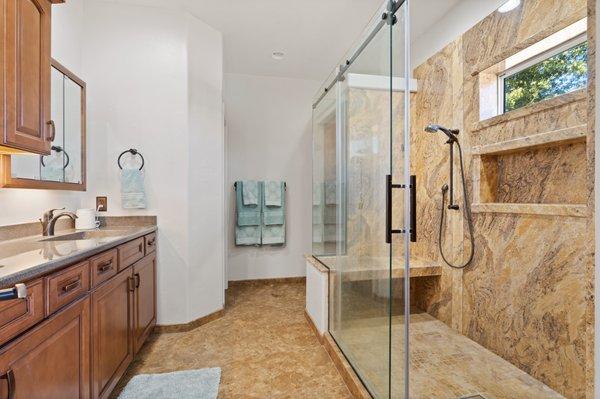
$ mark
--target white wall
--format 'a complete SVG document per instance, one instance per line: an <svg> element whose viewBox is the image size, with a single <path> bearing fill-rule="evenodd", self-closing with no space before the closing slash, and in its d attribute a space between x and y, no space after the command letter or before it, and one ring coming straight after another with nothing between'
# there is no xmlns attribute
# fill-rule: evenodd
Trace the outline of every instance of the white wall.
<svg viewBox="0 0 600 399"><path fill-rule="evenodd" d="M226 106L228 167L227 186L229 221L229 239L228 270L229 280L260 279L299 276L305 276L305 263L302 255L311 251L312 158L311 110L312 96L319 86L317 81L257 76L238 74L226 74L224 95ZM287 208L287 244L283 247L271 246L257 247L234 247L234 191L232 187L235 181L244 179L267 180L283 180L287 182L286 204Z"/></svg>
<svg viewBox="0 0 600 399"><path fill-rule="evenodd" d="M500 5L504 4L507 0L462 0L438 21L428 21L430 27L420 36L413 40L412 47L412 63L413 67L418 66L468 30L484 18L496 10Z"/></svg>
<svg viewBox="0 0 600 399"><path fill-rule="evenodd" d="M37 221L47 209L65 207L70 210L74 210L80 207L85 194L78 192L42 190L10 189L0 189L0 204L2 204L2 212L0 212L0 226ZM77 75L82 76L82 42L83 0L71 0L64 4L53 6L52 43L52 56Z"/></svg>
<svg viewBox="0 0 600 399"><path fill-rule="evenodd" d="M87 203L93 206L95 195L108 195L108 215L157 215L159 225L158 324L184 323L223 308L222 286L223 252L218 250L223 229L222 210L224 201L221 188L224 177L222 163L224 148L222 140L222 34L182 11L93 0L86 0L83 66L88 83L89 178ZM145 180L148 208L144 210L122 210L120 204L120 185L117 158L119 153L130 148L137 148L145 157Z"/></svg>
<svg viewBox="0 0 600 399"><path fill-rule="evenodd" d="M196 314L207 314L221 307L224 303L224 276L225 254L223 238L225 228L223 183L225 179L224 162L225 145L223 127L223 50L221 34L207 25L198 22L195 17L188 15L188 68L189 90L188 94L189 106L189 153L188 160L190 196L188 215L190 221L189 246L190 272L188 276L188 283L190 287L190 310ZM195 296L194 292L203 292Z"/></svg>

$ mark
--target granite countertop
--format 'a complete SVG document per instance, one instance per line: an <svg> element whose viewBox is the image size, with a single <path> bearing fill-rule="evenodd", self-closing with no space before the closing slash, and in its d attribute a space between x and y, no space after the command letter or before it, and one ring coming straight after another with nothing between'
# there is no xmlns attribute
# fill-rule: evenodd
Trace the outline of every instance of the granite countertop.
<svg viewBox="0 0 600 399"><path fill-rule="evenodd" d="M53 237L43 237L39 235L26 237L10 240L0 241L0 287L7 287L24 282L62 268L68 265L84 260L94 255L121 244L153 232L157 229L157 225L144 225L142 226L111 226L89 231L79 231L72 229L62 230ZM83 235L79 237L72 237L73 233Z"/></svg>

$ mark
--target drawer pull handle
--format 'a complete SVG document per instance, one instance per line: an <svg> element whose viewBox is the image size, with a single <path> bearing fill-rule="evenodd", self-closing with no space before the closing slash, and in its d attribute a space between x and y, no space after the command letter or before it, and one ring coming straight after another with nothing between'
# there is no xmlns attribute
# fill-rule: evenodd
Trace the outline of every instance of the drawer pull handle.
<svg viewBox="0 0 600 399"><path fill-rule="evenodd" d="M77 288L80 284L80 280L78 280L63 286L62 291L64 292L62 293L67 293Z"/></svg>
<svg viewBox="0 0 600 399"><path fill-rule="evenodd" d="M9 369L0 379L5 379L7 382L8 399L14 399L15 397L15 380L14 373L12 369Z"/></svg>
<svg viewBox="0 0 600 399"><path fill-rule="evenodd" d="M135 283L135 287L138 288L139 288L140 284L140 277L139 273L135 273L134 275Z"/></svg>
<svg viewBox="0 0 600 399"><path fill-rule="evenodd" d="M101 275L102 274L112 269L112 259L111 261L104 263L98 266L98 271Z"/></svg>
<svg viewBox="0 0 600 399"><path fill-rule="evenodd" d="M148 241L148 246L153 246L155 243L155 239L152 239Z"/></svg>
<svg viewBox="0 0 600 399"><path fill-rule="evenodd" d="M138 248L138 252L142 253L143 251L143 242L139 244Z"/></svg>

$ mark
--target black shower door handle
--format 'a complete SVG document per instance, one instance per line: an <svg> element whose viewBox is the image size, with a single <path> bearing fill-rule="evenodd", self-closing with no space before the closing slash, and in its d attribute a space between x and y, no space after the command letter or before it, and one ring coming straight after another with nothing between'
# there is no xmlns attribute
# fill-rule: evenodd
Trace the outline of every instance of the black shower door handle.
<svg viewBox="0 0 600 399"><path fill-rule="evenodd" d="M393 184L391 175L386 175L386 243L391 244L393 234L407 233L405 230L395 230L392 228L393 196L392 189L399 188L407 188L406 185L400 184ZM410 225L409 230L411 242L417 242L417 231L416 212L417 208L416 203L417 199L416 194L416 175L411 175L409 187L410 191Z"/></svg>
<svg viewBox="0 0 600 399"><path fill-rule="evenodd" d="M417 222L416 218L417 210L417 182L416 175L411 175L410 178L410 242L417 242Z"/></svg>

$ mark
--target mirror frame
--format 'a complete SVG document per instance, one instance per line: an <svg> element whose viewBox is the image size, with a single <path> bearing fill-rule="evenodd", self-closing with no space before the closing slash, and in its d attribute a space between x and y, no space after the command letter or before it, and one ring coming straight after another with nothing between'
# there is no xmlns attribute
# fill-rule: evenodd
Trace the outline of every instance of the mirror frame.
<svg viewBox="0 0 600 399"><path fill-rule="evenodd" d="M86 83L60 63L53 58L51 60L51 67L55 68L81 87L81 119L82 123L81 152L82 156L81 163L81 171L82 183L74 183L50 181L21 178L13 178L11 168L11 155L0 155L0 187L5 188L49 189L54 190L86 191L87 178L86 173L87 146L86 139L87 132L86 121Z"/></svg>

